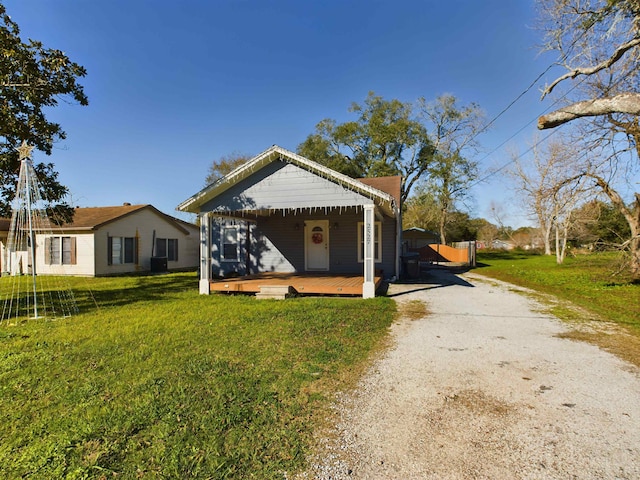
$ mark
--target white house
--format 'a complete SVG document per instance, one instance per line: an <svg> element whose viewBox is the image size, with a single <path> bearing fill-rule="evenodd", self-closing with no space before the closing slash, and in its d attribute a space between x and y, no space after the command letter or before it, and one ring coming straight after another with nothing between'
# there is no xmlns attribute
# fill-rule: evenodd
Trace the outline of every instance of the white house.
<svg viewBox="0 0 640 480"><path fill-rule="evenodd" d="M199 230L197 226L167 215L150 205L132 205L126 203L120 206L76 208L72 223L36 232L36 274L95 276L104 276L138 272L197 269L199 259ZM11 265L12 259L3 254L2 273L29 273L17 270L17 265ZM31 267L20 265L23 270Z"/></svg>

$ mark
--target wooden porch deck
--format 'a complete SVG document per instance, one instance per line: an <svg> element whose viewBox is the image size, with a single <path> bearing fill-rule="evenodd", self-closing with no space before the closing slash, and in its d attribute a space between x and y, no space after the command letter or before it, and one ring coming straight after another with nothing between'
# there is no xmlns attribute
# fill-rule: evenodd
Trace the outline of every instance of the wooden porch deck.
<svg viewBox="0 0 640 480"><path fill-rule="evenodd" d="M304 274L296 273L263 273L234 278L229 278L210 282L210 291L217 292L259 293L262 287L275 286L291 286L298 294L311 294L356 295L361 296L363 287L363 274L340 274L308 273ZM382 276L375 276L376 290L382 282Z"/></svg>

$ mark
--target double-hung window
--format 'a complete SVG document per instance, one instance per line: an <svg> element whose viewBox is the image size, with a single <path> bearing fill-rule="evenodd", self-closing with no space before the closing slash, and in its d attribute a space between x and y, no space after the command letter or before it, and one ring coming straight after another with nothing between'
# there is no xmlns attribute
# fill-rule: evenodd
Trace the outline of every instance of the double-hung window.
<svg viewBox="0 0 640 480"><path fill-rule="evenodd" d="M374 234L373 238L374 244L374 261L378 263L382 261L382 231L381 222L374 222ZM364 241L365 237L364 232L364 222L358 222L358 262L364 262Z"/></svg>
<svg viewBox="0 0 640 480"><path fill-rule="evenodd" d="M111 265L138 263L137 242L137 238L133 237L116 237L108 236L108 254L107 256L108 264Z"/></svg>
<svg viewBox="0 0 640 480"><path fill-rule="evenodd" d="M178 239L173 239L157 238L155 246L155 256L160 257L166 257L168 261L178 261Z"/></svg>
<svg viewBox="0 0 640 480"><path fill-rule="evenodd" d="M47 237L45 241L45 264L50 265L69 265L76 264L76 237L66 237L54 236L52 237Z"/></svg>
<svg viewBox="0 0 640 480"><path fill-rule="evenodd" d="M237 261L239 257L238 246L239 248L238 235L238 227L223 227L221 239L222 246L221 244L222 261Z"/></svg>

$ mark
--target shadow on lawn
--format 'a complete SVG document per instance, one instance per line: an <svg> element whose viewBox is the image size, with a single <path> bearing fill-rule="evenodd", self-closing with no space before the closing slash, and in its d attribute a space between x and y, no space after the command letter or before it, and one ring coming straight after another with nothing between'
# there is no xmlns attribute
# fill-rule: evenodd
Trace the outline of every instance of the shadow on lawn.
<svg viewBox="0 0 640 480"><path fill-rule="evenodd" d="M166 300L179 293L186 291L198 292L198 276L194 273L177 275L166 274L143 275L132 277L113 277L109 279L104 279L104 283L92 285L90 281L83 285L72 286L78 308L80 313L86 313L96 308L126 306L141 302L157 301Z"/></svg>

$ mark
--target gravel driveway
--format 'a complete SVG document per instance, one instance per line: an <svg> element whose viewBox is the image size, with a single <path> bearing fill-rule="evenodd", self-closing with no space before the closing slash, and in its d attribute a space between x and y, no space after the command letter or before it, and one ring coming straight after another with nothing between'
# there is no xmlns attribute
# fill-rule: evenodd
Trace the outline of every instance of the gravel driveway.
<svg viewBox="0 0 640 480"><path fill-rule="evenodd" d="M469 273L456 276L444 270L433 269L426 283L414 285L392 285L388 294L400 302L424 300L431 314L417 320L402 319L392 327L393 346L373 365L355 390L338 396L335 429L319 442L323 445L310 470L297 478L340 479L640 479L640 375L638 369L591 345L555 337L568 328L528 297L513 291L517 288Z"/></svg>

